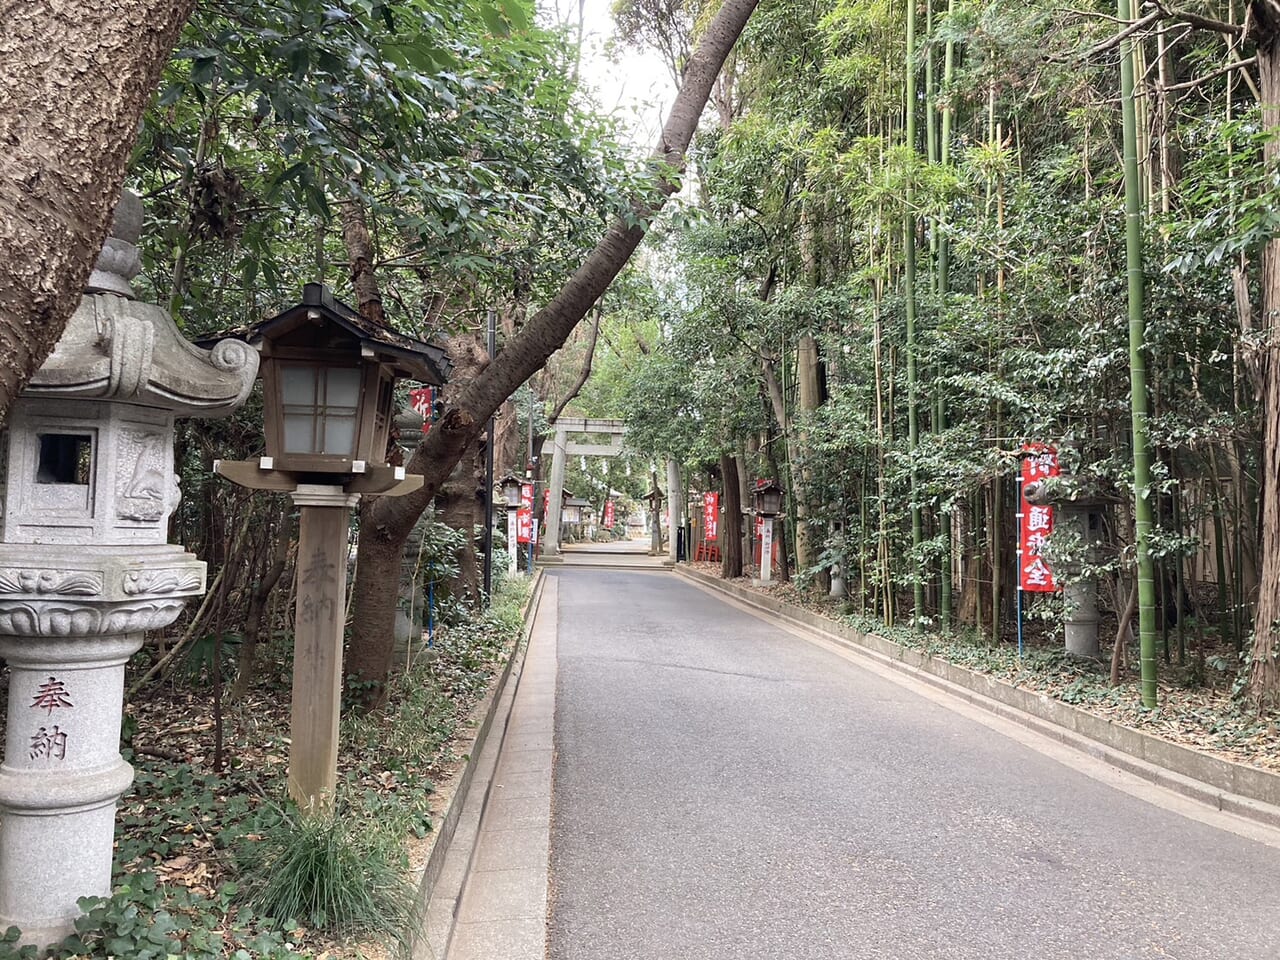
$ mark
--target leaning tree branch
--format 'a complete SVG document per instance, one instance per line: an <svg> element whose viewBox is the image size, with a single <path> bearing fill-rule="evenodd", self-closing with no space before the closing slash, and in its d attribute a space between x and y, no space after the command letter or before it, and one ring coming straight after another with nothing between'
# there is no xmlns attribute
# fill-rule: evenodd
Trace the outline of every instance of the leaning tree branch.
<svg viewBox="0 0 1280 960"><path fill-rule="evenodd" d="M1175 91L1192 89L1223 75L1239 69L1245 69L1255 65L1257 61L1256 57L1249 57L1229 64L1194 80L1168 86L1163 88L1166 91Z"/></svg>
<svg viewBox="0 0 1280 960"><path fill-rule="evenodd" d="M1157 9L1150 12L1141 18L1131 23L1125 28L1088 50L1084 55L1084 59L1091 59L1118 46L1132 35L1142 30L1159 20L1164 18L1162 11Z"/></svg>
<svg viewBox="0 0 1280 960"><path fill-rule="evenodd" d="M1162 18L1182 22L1201 29L1234 36L1240 36L1244 34L1246 26L1235 24L1203 16L1186 11L1168 7L1156 2L1155 7L1156 11L1162 14Z"/></svg>
<svg viewBox="0 0 1280 960"><path fill-rule="evenodd" d="M1091 59L1116 47L1133 35L1160 21L1180 22L1192 27L1232 36L1240 37L1244 35L1248 25L1230 23L1169 7L1160 3L1146 4L1150 9L1140 18L1130 23L1117 33L1091 48L1084 55L1084 59Z"/></svg>
<svg viewBox="0 0 1280 960"><path fill-rule="evenodd" d="M687 150L722 65L755 8L759 0L725 0L686 65L682 85L649 161L658 181L651 195L634 198L628 218L615 220L602 239L549 303L539 310L505 346L504 351L464 388L437 426L421 442L407 466L409 471L424 476L424 486L408 496L380 499L373 508L375 525L389 532L408 529L425 508L471 444L477 440L488 419L515 390L546 363L614 280L644 238L648 222L678 188Z"/></svg>
<svg viewBox="0 0 1280 960"><path fill-rule="evenodd" d="M582 368L574 385L559 402L548 419L550 424L554 424L567 406L579 393L589 378L592 370L593 358L599 333L603 309L602 305L597 305L591 332Z"/></svg>

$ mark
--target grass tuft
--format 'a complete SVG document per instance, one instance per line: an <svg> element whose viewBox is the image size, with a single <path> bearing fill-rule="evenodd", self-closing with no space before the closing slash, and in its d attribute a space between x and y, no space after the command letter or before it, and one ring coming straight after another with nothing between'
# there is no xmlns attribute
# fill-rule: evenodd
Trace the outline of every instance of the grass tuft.
<svg viewBox="0 0 1280 960"><path fill-rule="evenodd" d="M399 840L371 823L342 814L305 816L293 811L255 846L251 861L245 864L251 904L259 913L282 920L305 922L334 933L374 935L403 947L414 909L414 892L404 878Z"/></svg>

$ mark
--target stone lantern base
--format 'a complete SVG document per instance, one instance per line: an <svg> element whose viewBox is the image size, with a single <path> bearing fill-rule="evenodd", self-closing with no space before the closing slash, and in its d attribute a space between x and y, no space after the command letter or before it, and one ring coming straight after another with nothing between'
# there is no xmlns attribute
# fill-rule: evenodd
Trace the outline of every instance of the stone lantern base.
<svg viewBox="0 0 1280 960"><path fill-rule="evenodd" d="M178 617L186 597L204 592L205 564L175 545L141 546L128 558L107 548L0 543L0 654L11 667L4 761L0 766L0 930L16 924L23 930L23 942L42 946L57 942L72 931L80 897L109 895L114 819L117 802L132 782L133 770L119 753L125 662L142 644L145 631L165 627Z"/></svg>

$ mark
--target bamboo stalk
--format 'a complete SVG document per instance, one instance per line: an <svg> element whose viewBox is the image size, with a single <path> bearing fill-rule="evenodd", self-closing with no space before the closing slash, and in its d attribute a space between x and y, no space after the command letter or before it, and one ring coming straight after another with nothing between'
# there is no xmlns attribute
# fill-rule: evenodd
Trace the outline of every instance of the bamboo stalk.
<svg viewBox="0 0 1280 960"><path fill-rule="evenodd" d="M1136 44L1129 38L1121 47L1121 91L1124 151L1123 157L1126 219L1126 253L1128 285L1131 404L1134 481L1134 515L1137 562L1141 689L1142 704L1153 709L1157 704L1157 662L1155 646L1155 598L1153 565L1150 548L1153 519L1151 499L1151 452L1147 430L1149 414L1145 349L1141 189L1137 153L1137 126L1134 91ZM1130 0L1117 0L1118 18L1127 22L1131 20Z"/></svg>
<svg viewBox="0 0 1280 960"><path fill-rule="evenodd" d="M919 401L918 397L916 272L917 266L913 181L913 170L907 180L903 223L904 243L904 282L906 325L906 359L908 430L913 587L913 622L920 623L924 613L924 570L920 554L923 540L922 512L919 503L919 472L916 462L919 440ZM906 33L906 84L905 143L914 158L916 149L916 102L915 52L916 0L907 0Z"/></svg>

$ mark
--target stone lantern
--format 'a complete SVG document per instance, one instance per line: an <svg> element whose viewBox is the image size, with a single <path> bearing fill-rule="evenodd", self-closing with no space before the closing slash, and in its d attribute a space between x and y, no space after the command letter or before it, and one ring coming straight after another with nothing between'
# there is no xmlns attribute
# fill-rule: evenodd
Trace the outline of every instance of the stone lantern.
<svg viewBox="0 0 1280 960"><path fill-rule="evenodd" d="M1076 477L1065 471L1059 476L1029 482L1024 485L1023 496L1029 504L1055 507L1058 523L1062 530L1073 532L1082 550L1085 564L1096 562L1095 550L1100 539L1104 512L1114 499L1082 485ZM1072 564L1065 571L1063 593L1065 606L1064 635L1065 650L1070 654L1095 660L1101 656L1099 637L1099 615L1096 577L1084 575L1080 564Z"/></svg>
<svg viewBox="0 0 1280 960"><path fill-rule="evenodd" d="M500 481L507 513L507 537L508 575L513 576L517 573L518 557L518 513L522 500L522 479L510 473Z"/></svg>
<svg viewBox="0 0 1280 960"><path fill-rule="evenodd" d="M651 555L659 555L662 551L662 537L660 521L660 513L664 495L657 485L655 474L653 486L643 497L649 504L651 523Z"/></svg>
<svg viewBox="0 0 1280 960"><path fill-rule="evenodd" d="M125 662L141 645L145 631L163 628L175 620L187 599L205 592L205 563L167 540L169 517L180 499L173 450L175 417L215 417L229 414L245 401L258 369L257 353L239 341L222 341L203 351L184 340L165 309L135 300L129 281L141 268L136 242L142 221L141 200L126 192L85 294L50 357L12 407L0 444L0 652L11 668L4 762L0 767L0 929L17 924L26 942L45 946L72 932L79 897L109 895L115 810L134 773L118 752Z"/></svg>

